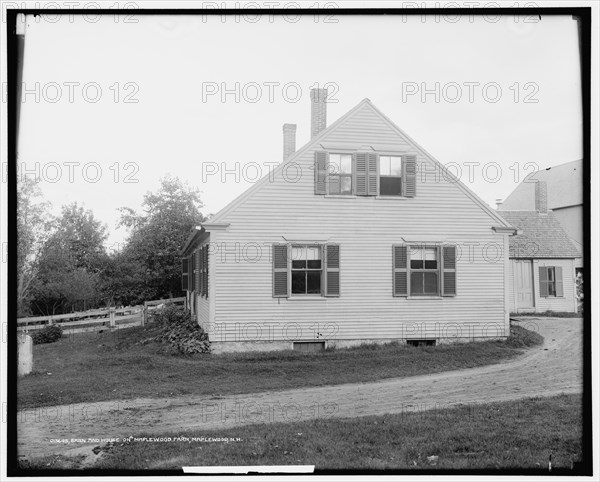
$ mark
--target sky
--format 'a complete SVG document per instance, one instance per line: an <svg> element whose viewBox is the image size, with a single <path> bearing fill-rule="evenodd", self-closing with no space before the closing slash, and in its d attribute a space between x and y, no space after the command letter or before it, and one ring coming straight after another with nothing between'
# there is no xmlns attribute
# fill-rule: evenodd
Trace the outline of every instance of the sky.
<svg viewBox="0 0 600 482"><path fill-rule="evenodd" d="M328 125L367 97L396 124L493 208L497 199L504 199L529 172L582 158L582 117L577 24L570 16L522 17L364 16L292 16L287 17L153 16L27 17L23 81L25 91L21 117L19 156L20 175L39 176L41 190L57 214L62 205L75 201L84 204L109 228L108 248L117 249L128 233L116 227L122 205L139 210L145 193L156 190L165 174L178 177L201 190L205 214L216 213L282 160L282 124L297 123L297 149L310 140L310 87L329 88Z"/></svg>

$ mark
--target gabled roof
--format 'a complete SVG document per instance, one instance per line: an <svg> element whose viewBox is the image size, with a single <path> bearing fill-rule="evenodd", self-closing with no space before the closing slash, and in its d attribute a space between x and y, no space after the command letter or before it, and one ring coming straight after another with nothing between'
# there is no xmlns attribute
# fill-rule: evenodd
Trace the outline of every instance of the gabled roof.
<svg viewBox="0 0 600 482"><path fill-rule="evenodd" d="M523 233L509 237L509 258L516 258L537 259L560 258L579 258L581 254L572 242L552 212L544 214L534 211L502 211L501 215L514 227Z"/></svg>
<svg viewBox="0 0 600 482"><path fill-rule="evenodd" d="M277 166L272 173L266 175L247 190L214 215L208 222L213 223L225 222L227 214L251 197L260 187L282 171L284 165L300 158L305 152L321 143L323 139L350 118L363 107L367 106L386 123L401 137L413 145L421 155L428 158L442 169L443 165L411 138L376 107L372 103L369 98L365 98L357 105L311 140L286 160ZM457 178L448 173L447 178L453 177L452 182L457 186L477 205L493 219L502 226L509 227L511 226L493 209L482 200Z"/></svg>
<svg viewBox="0 0 600 482"><path fill-rule="evenodd" d="M547 197L548 209L556 209L569 206L579 205L583 204L583 160L578 160L539 170L528 175L502 203L499 210L535 210L535 180L545 181L547 185Z"/></svg>

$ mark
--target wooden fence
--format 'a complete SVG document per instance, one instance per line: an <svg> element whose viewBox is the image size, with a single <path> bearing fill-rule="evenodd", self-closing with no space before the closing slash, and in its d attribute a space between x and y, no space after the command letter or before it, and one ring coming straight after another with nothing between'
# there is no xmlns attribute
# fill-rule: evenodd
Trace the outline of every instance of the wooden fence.
<svg viewBox="0 0 600 482"><path fill-rule="evenodd" d="M137 326L143 326L148 322L154 311L169 302L182 305L187 307L186 297L148 301L143 305L121 308L108 308L67 314L37 317L17 318L17 331L22 332L32 332L51 325L59 325L65 334L98 331L104 328L115 330Z"/></svg>

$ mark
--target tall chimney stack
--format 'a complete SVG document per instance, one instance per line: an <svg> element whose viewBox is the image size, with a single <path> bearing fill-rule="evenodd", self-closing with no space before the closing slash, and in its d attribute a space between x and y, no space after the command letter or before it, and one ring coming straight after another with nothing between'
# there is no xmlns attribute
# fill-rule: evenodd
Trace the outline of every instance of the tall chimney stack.
<svg viewBox="0 0 600 482"><path fill-rule="evenodd" d="M315 137L323 130L327 127L326 116L326 109L327 89L314 88L310 90L311 104L311 138Z"/></svg>
<svg viewBox="0 0 600 482"><path fill-rule="evenodd" d="M544 181L540 181L538 180L535 184L535 208L538 212L543 213L548 213L547 202L547 183Z"/></svg>
<svg viewBox="0 0 600 482"><path fill-rule="evenodd" d="M283 160L286 161L290 156L294 154L296 147L296 124L287 124L287 123L283 125Z"/></svg>

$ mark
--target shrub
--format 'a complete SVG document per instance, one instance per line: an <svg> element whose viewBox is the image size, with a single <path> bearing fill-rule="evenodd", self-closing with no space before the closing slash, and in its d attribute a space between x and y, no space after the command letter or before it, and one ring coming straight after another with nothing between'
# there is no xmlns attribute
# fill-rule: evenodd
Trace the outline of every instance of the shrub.
<svg viewBox="0 0 600 482"><path fill-rule="evenodd" d="M202 353L210 352L210 343L207 335L194 318L191 313L182 308L170 303L155 313L155 321L160 325L159 334L155 339L168 346L171 351L187 354Z"/></svg>
<svg viewBox="0 0 600 482"><path fill-rule="evenodd" d="M62 328L57 325L50 325L31 333L33 344L39 344L52 343L58 341L62 336Z"/></svg>
<svg viewBox="0 0 600 482"><path fill-rule="evenodd" d="M516 348L525 348L543 344L544 340L543 336L536 332L515 324L511 323L510 330L510 335L504 343L508 346Z"/></svg>

